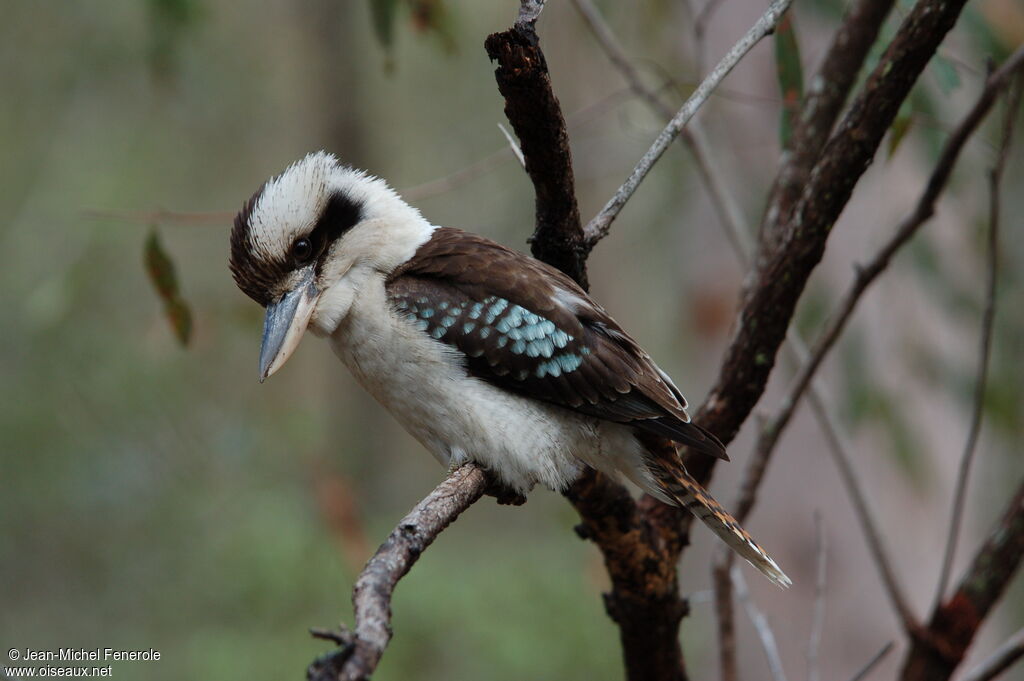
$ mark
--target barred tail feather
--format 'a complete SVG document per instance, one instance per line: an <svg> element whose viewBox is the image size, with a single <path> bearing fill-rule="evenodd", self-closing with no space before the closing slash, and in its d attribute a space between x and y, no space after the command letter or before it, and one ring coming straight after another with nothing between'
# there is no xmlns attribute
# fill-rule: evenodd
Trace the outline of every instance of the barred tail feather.
<svg viewBox="0 0 1024 681"><path fill-rule="evenodd" d="M687 509L705 524L723 541L775 584L783 588L789 587L792 582L775 562L752 538L726 510L680 465L669 471L659 466L654 472L656 480L662 491L674 500L678 505Z"/></svg>

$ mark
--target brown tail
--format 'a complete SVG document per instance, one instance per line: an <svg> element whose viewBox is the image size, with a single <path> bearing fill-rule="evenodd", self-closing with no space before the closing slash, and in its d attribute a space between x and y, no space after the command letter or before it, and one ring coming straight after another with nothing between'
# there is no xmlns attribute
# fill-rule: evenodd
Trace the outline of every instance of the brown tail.
<svg viewBox="0 0 1024 681"><path fill-rule="evenodd" d="M718 503L686 470L681 464L667 466L659 460L651 465L650 469L661 492L692 513L713 531L722 540L775 584L784 588L789 587L792 583L771 557L762 549L731 515L722 508Z"/></svg>

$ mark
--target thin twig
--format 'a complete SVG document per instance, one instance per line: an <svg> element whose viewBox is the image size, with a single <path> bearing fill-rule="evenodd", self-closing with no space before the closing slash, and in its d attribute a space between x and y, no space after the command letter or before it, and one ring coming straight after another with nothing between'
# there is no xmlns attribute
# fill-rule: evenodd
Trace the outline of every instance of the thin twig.
<svg viewBox="0 0 1024 681"><path fill-rule="evenodd" d="M716 617L718 628L718 638L720 673L720 681L737 681L737 673L735 623L733 609L733 590L730 572L732 565L731 561L725 560L715 560L712 565L712 578L714 589L714 598Z"/></svg>
<svg viewBox="0 0 1024 681"><path fill-rule="evenodd" d="M706 36L707 28L713 16L722 3L722 0L708 0L699 11L695 11L695 1L690 4L691 10L693 14L693 31L695 39L695 44L696 60L698 68L702 70L706 53Z"/></svg>
<svg viewBox="0 0 1024 681"><path fill-rule="evenodd" d="M775 638L767 619L753 601L741 571L736 565L729 571L737 599L743 606L754 627L766 656L773 681L786 681Z"/></svg>
<svg viewBox="0 0 1024 681"><path fill-rule="evenodd" d="M114 220L133 223L158 224L171 223L197 225L224 225L230 227L235 214L227 212L185 212L165 210L137 211L126 211L87 209L81 212L85 218L99 220Z"/></svg>
<svg viewBox="0 0 1024 681"><path fill-rule="evenodd" d="M979 344L973 407L968 433L958 470L946 544L934 601L937 606L941 602L948 586L961 525L968 481L984 414L984 402L987 385L994 323L997 301L1001 181L1011 143L1021 89L1017 87L1013 90L1004 115L1001 142L996 161L989 174L989 210L990 220L987 248L987 281Z"/></svg>
<svg viewBox="0 0 1024 681"><path fill-rule="evenodd" d="M818 663L820 645L825 619L825 601L827 570L827 538L824 531L821 513L816 511L814 516L817 550L817 571L815 587L815 595L811 629L807 651L808 681L819 681L820 676Z"/></svg>
<svg viewBox="0 0 1024 681"><path fill-rule="evenodd" d="M850 681L863 681L874 669L894 648L894 642L889 641L859 670L851 677Z"/></svg>
<svg viewBox="0 0 1024 681"><path fill-rule="evenodd" d="M1024 628L1021 628L989 656L964 675L960 681L990 681L994 679L1024 656Z"/></svg>
<svg viewBox="0 0 1024 681"><path fill-rule="evenodd" d="M528 25L531 26L538 20L539 16L543 10L546 0L520 0L521 5L515 25L521 28Z"/></svg>
<svg viewBox="0 0 1024 681"><path fill-rule="evenodd" d="M956 589L944 603L932 613L925 636L913 637L899 677L900 681L944 681L952 676L963 659L973 639L1009 586L1024 560L1024 480L1022 480L1001 515L974 556L969 566L959 580Z"/></svg>
<svg viewBox="0 0 1024 681"><path fill-rule="evenodd" d="M502 133L516 158L523 169L526 167L526 162L522 151L518 144L511 134L503 124L498 123L498 128Z"/></svg>
<svg viewBox="0 0 1024 681"><path fill-rule="evenodd" d="M587 225L584 231L587 246L591 247L606 236L613 221L651 169L683 127L706 100L722 80L753 46L772 31L793 0L775 0L764 14L747 33L729 52L703 81L679 110L640 160L626 181L601 210Z"/></svg>
<svg viewBox="0 0 1024 681"><path fill-rule="evenodd" d="M693 156L698 172L725 229L726 235L745 268L748 263L750 247L749 229L744 226L744 218L738 203L729 191L727 183L712 154L698 119L694 118L680 130L679 137ZM633 65L600 12L591 0L574 0L574 4L609 60L620 72L632 91L654 111L666 119L671 119L675 111L660 97L658 92L644 83L637 68Z"/></svg>
<svg viewBox="0 0 1024 681"><path fill-rule="evenodd" d="M391 615L390 605L392 593L399 580L406 574L422 553L447 526L484 494L488 487L488 478L483 470L474 464L467 464L454 471L400 521L357 578L353 592L355 626L353 639L341 649L321 658L309 668L308 677L311 681L353 681L367 679L373 673L392 635L390 623Z"/></svg>

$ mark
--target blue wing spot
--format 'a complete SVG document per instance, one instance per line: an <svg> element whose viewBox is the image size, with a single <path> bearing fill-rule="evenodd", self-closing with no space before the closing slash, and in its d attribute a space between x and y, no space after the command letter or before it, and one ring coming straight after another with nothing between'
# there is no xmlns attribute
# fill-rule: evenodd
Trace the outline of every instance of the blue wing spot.
<svg viewBox="0 0 1024 681"><path fill-rule="evenodd" d="M551 340L557 348L565 348L569 342L573 340L572 336L560 330L556 330L551 336Z"/></svg>
<svg viewBox="0 0 1024 681"><path fill-rule="evenodd" d="M495 298L488 311L486 319L487 323L492 323L505 311L508 306L508 301L502 298Z"/></svg>
<svg viewBox="0 0 1024 681"><path fill-rule="evenodd" d="M422 319L418 319L414 321L417 329L422 332L426 332L430 326L428 321Z"/></svg>
<svg viewBox="0 0 1024 681"><path fill-rule="evenodd" d="M500 350L500 348L504 348L508 342L508 337L503 335L501 336L500 336L497 342L497 346Z"/></svg>
<svg viewBox="0 0 1024 681"><path fill-rule="evenodd" d="M554 347L552 341L546 338L542 338L542 339L535 341L532 345L537 348L538 353L544 357L549 358L551 357L554 351Z"/></svg>
<svg viewBox="0 0 1024 681"><path fill-rule="evenodd" d="M434 314L434 310L431 308L425 308L418 313L422 318L427 319L431 318Z"/></svg>
<svg viewBox="0 0 1024 681"><path fill-rule="evenodd" d="M536 370L536 374L538 378L543 378L547 375L551 375L553 377L559 377L562 372L561 367L557 360L550 360L539 364Z"/></svg>
<svg viewBox="0 0 1024 681"><path fill-rule="evenodd" d="M565 353L554 358L558 363L564 373L569 373L577 369L582 364L583 360L582 356L574 353Z"/></svg>
<svg viewBox="0 0 1024 681"><path fill-rule="evenodd" d="M438 308L441 310L447 310L450 304L446 301L442 301L438 304Z"/></svg>
<svg viewBox="0 0 1024 681"><path fill-rule="evenodd" d="M446 327L440 326L436 326L431 330L430 335L435 339L440 340L444 336L447 331Z"/></svg>
<svg viewBox="0 0 1024 681"><path fill-rule="evenodd" d="M478 302L472 305L469 312L469 318L474 320L478 319L481 315L484 307L483 303Z"/></svg>
<svg viewBox="0 0 1024 681"><path fill-rule="evenodd" d="M490 336L491 331L490 327L485 326L481 326L479 333L480 339L485 339Z"/></svg>
<svg viewBox="0 0 1024 681"><path fill-rule="evenodd" d="M440 324L445 327L445 329L449 328L456 322L456 317L452 316L445 316L440 320Z"/></svg>
<svg viewBox="0 0 1024 681"><path fill-rule="evenodd" d="M522 354L527 348L526 343L522 340L515 340L513 344L510 349L515 354Z"/></svg>
<svg viewBox="0 0 1024 681"><path fill-rule="evenodd" d="M467 322L463 324L462 330L464 334L468 334L472 333L475 328L475 324L471 322Z"/></svg>

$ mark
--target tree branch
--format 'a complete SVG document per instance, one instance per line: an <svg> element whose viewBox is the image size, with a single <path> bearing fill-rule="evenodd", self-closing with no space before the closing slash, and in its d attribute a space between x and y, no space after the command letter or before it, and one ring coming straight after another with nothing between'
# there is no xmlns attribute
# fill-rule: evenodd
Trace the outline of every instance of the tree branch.
<svg viewBox="0 0 1024 681"><path fill-rule="evenodd" d="M879 662L887 656L891 652L894 647L894 643L889 641L859 670L851 677L850 681L861 681L866 678Z"/></svg>
<svg viewBox="0 0 1024 681"><path fill-rule="evenodd" d="M340 649L319 658L308 668L307 677L310 681L361 681L369 678L375 669L392 635L390 601L395 586L437 536L465 510L479 499L488 489L488 477L483 470L474 464L467 464L454 471L409 513L400 522L370 560L357 579L353 592L355 627L354 634L340 633L336 639L344 644Z"/></svg>
<svg viewBox="0 0 1024 681"><path fill-rule="evenodd" d="M786 224L814 165L818 161L842 107L869 51L895 0L859 0L848 11L833 37L822 64L805 93L798 120L781 161L781 166L769 195L768 205L762 225L762 233L767 240L774 238L779 227Z"/></svg>
<svg viewBox="0 0 1024 681"><path fill-rule="evenodd" d="M594 542L601 552L613 586L604 599L608 615L618 624L628 680L685 681L686 677L678 633L679 624L688 607L680 597L675 562L685 537L673 532L658 533L624 487L589 468L564 494L582 517L576 533ZM499 63L495 73L499 89L506 101L505 111L519 139L535 189L537 222L530 246L535 257L564 271L587 288L585 261L589 250L585 247L573 188L571 156L559 103L553 94L545 60L532 25L525 29L517 23L511 30L489 36L485 45L490 57Z"/></svg>
<svg viewBox="0 0 1024 681"><path fill-rule="evenodd" d="M1024 656L1024 629L1020 629L1009 639L997 648L992 654L963 676L960 681L989 681L995 678Z"/></svg>
<svg viewBox="0 0 1024 681"><path fill-rule="evenodd" d="M934 213L936 202L944 189L963 147L991 109L998 95L1008 84L1011 75L1024 64L1024 48L1020 48L987 81L977 101L948 139L941 152L937 163L913 211L897 227L892 237L865 266L859 267L853 282L797 375L778 412L761 431L743 482L736 517L742 521L752 508L757 490L772 454L822 361L841 334L865 291L888 266L895 254ZM886 590L906 629L912 633L920 627L917 618L912 612L885 551L877 525L843 448L834 446L831 448L868 540L869 548L882 575Z"/></svg>
<svg viewBox="0 0 1024 681"><path fill-rule="evenodd" d="M580 218L575 196L573 168L564 118L558 101L552 89L546 62L533 26L544 4L536 0L522 0L519 18L511 29L487 36L485 48L490 59L498 64L495 75L499 91L505 97L505 113L520 141L520 147L526 160L526 170L534 186L536 198L536 228L530 243L535 256L565 272L586 288L587 280L585 263L587 250L580 226Z"/></svg>
<svg viewBox="0 0 1024 681"><path fill-rule="evenodd" d="M953 26L965 0L919 0L897 31L895 37L822 154L808 180L796 211L775 239L761 241L755 267L744 294L734 337L728 348L715 385L694 419L729 443L762 394L798 300L809 276L822 257L830 231L871 159L902 102L948 30ZM699 481L708 481L715 462L708 457L687 457L686 466Z"/></svg>
<svg viewBox="0 0 1024 681"><path fill-rule="evenodd" d="M787 681L782 665L775 638L767 619L754 603L742 574L738 567L734 566L730 569L730 574L737 599L744 608L754 627L764 652L773 681Z"/></svg>
<svg viewBox="0 0 1024 681"><path fill-rule="evenodd" d="M771 33L793 0L775 0L764 14L733 47L697 88L675 115L640 160L628 178L597 215L587 224L585 230L587 248L591 248L607 234L613 221L648 173L680 131L725 77L746 54L763 38Z"/></svg>
<svg viewBox="0 0 1024 681"><path fill-rule="evenodd" d="M1001 518L975 556L973 561L950 598L933 612L928 628L931 635L928 639L918 638L914 640L903 665L900 677L902 681L941 681L950 677L962 660L978 629L1007 587L1024 557L1024 482L1022 482Z"/></svg>
<svg viewBox="0 0 1024 681"><path fill-rule="evenodd" d="M998 277L1001 182L1012 138L1015 119L1020 99L1021 87L1017 87L1011 95L1004 118L1002 140L996 162L989 175L990 193L987 269L987 282L979 345L973 407L969 429L959 467L953 500L947 540L935 597L935 604L940 603L946 591L954 557L961 523L969 475L980 432L983 415L997 299L997 283Z"/></svg>

